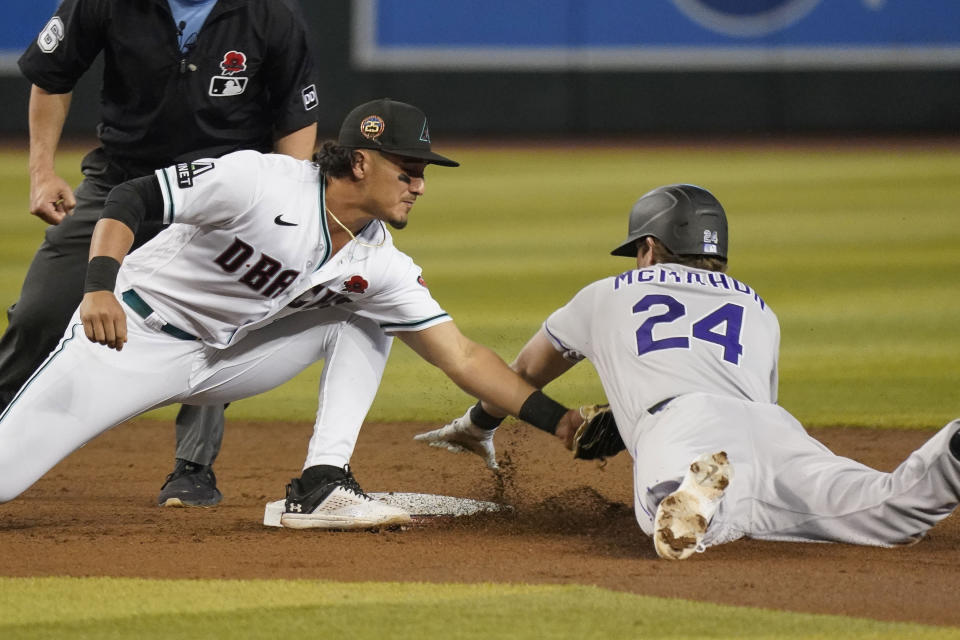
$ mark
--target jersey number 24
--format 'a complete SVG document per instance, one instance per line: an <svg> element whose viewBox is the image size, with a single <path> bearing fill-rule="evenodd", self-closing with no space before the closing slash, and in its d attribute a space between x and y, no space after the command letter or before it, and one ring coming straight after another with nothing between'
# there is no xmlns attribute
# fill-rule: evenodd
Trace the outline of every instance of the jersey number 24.
<svg viewBox="0 0 960 640"><path fill-rule="evenodd" d="M654 327L659 324L678 322L686 315L686 306L672 296L659 294L651 294L645 296L632 307L634 314L646 312L656 305L666 306L667 310L661 314L648 317L636 331L636 339L638 356L657 350L677 348L689 349L691 338L722 346L724 360L738 366L743 349L740 339L743 321L744 308L736 304L728 303L721 306L691 324L688 337L684 335L658 339L653 338Z"/></svg>

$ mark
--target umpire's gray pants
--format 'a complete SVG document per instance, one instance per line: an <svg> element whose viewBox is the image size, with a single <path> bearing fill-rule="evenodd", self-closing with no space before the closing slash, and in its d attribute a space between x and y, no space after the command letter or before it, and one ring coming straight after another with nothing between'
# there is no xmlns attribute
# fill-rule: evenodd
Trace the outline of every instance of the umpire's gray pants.
<svg viewBox="0 0 960 640"><path fill-rule="evenodd" d="M98 148L87 155L81 164L84 178L75 191L77 205L73 212L58 225L48 227L44 241L35 255L24 280L19 299L7 309L8 326L0 340L0 413L7 406L23 384L58 344L74 311L81 302L91 236L109 191L121 181L137 176L112 167L106 154ZM199 407L183 405L177 417L177 443L176 456L198 464L212 464L219 452L223 434L224 418L222 405ZM159 226L140 228L133 248L149 240L160 230Z"/></svg>

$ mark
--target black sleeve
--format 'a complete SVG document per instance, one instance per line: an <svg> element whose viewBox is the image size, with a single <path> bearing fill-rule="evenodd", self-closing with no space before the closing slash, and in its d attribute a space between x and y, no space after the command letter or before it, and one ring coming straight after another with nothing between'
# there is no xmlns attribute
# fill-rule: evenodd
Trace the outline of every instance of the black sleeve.
<svg viewBox="0 0 960 640"><path fill-rule="evenodd" d="M267 3L273 14L270 21L271 27L269 32L268 55L264 70L268 79L269 98L274 118L274 130L282 136L316 123L319 103L315 63L309 42L310 35L307 29L306 21L298 5L291 0Z"/></svg>
<svg viewBox="0 0 960 640"><path fill-rule="evenodd" d="M104 46L110 11L106 0L63 0L61 5L19 59L18 64L24 76L33 84L51 93L60 94L69 92L94 61Z"/></svg>
<svg viewBox="0 0 960 640"><path fill-rule="evenodd" d="M155 175L150 175L131 180L118 185L111 190L107 198L100 219L114 219L126 224L136 234L142 221L162 223L164 210L163 199L158 179Z"/></svg>

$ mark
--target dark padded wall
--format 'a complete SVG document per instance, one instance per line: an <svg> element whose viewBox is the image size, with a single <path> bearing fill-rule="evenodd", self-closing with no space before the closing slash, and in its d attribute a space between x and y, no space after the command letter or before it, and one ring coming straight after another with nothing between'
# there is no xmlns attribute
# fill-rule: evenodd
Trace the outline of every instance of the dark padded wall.
<svg viewBox="0 0 960 640"><path fill-rule="evenodd" d="M382 95L416 103L430 115L432 127L448 134L532 137L556 135L757 134L854 132L872 134L919 133L956 134L960 129L960 69L820 72L630 72L618 73L548 72L362 72L351 69L349 56L350 0L301 0L314 35L321 73L322 135L334 135L340 118L355 104ZM27 128L26 109L29 86L22 78L2 77L0 83L0 134L23 134ZM89 74L77 88L65 135L84 136L94 132L98 100L95 73Z"/></svg>

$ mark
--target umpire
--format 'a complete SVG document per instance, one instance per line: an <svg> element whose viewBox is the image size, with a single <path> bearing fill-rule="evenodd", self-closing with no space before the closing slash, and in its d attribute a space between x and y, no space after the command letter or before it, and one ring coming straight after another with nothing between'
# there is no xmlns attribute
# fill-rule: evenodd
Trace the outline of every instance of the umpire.
<svg viewBox="0 0 960 640"><path fill-rule="evenodd" d="M311 157L316 140L318 96L305 25L295 0L65 0L19 60L20 70L32 84L29 104L31 212L50 225L28 271L18 300L8 310L9 327L0 339L0 413L59 341L82 296L91 235L110 189L121 182L152 173L156 169L183 162L185 181L203 170L189 161L218 156L241 149L279 152L303 159ZM176 464L157 498L160 506L214 506L222 499L211 466L218 453L222 436L224 407L184 407L178 412ZM54 160L75 84L102 51L104 57L98 146L82 160L83 179L75 191L55 172ZM141 225L134 249L153 237L161 227Z"/></svg>

